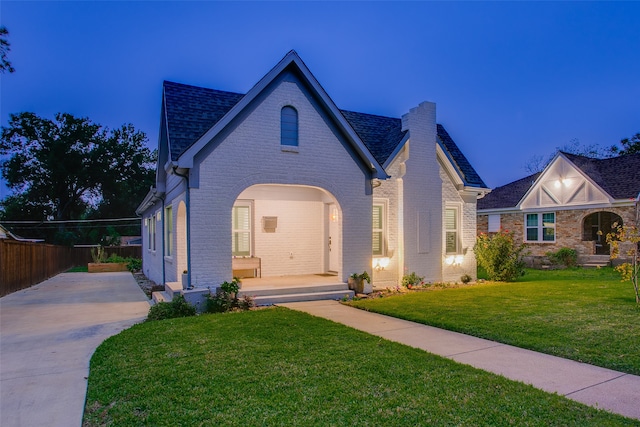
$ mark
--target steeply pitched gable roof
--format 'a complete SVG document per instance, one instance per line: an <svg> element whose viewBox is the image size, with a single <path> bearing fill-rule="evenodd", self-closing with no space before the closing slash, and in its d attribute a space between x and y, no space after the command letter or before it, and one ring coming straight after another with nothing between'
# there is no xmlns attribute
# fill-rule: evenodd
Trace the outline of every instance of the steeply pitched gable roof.
<svg viewBox="0 0 640 427"><path fill-rule="evenodd" d="M166 132L171 161L177 161L181 155L197 142L242 101L246 94L221 91L166 81L163 86L163 108L166 124ZM401 119L342 110L334 110L339 112L344 123L364 145L370 154L364 155L372 158L372 163L384 164L406 138L408 133L402 130L402 123ZM458 172L465 185L486 188L484 183L443 127L438 124L438 141L441 146ZM292 50L270 74L284 66L290 61L299 61L299 66L306 68ZM311 74L307 73L309 79L317 83ZM324 94L323 90L318 84L318 89Z"/></svg>
<svg viewBox="0 0 640 427"><path fill-rule="evenodd" d="M176 160L186 149L203 135L229 111L244 95L239 93L227 92L187 85L173 82L165 81L163 85L164 97L164 110L166 118L171 160Z"/></svg>
<svg viewBox="0 0 640 427"><path fill-rule="evenodd" d="M564 156L579 168L612 197L616 199L633 199L637 198L640 191L640 154L632 154L603 159L595 159L567 153L563 153Z"/></svg>
<svg viewBox="0 0 640 427"><path fill-rule="evenodd" d="M437 124L437 136L441 145L449 158L455 165L460 174L465 185L473 187L487 188L487 186L455 143L442 125Z"/></svg>
<svg viewBox="0 0 640 427"><path fill-rule="evenodd" d="M402 131L402 124L400 119L342 110L340 111L379 163L383 164L388 158L403 139L408 131Z"/></svg>
<svg viewBox="0 0 640 427"><path fill-rule="evenodd" d="M640 190L640 154L634 154L604 159L596 159L562 152L561 154L578 168L595 183L615 199L634 199L638 197ZM483 198L478 200L478 210L515 208L542 173L537 173L497 188Z"/></svg>

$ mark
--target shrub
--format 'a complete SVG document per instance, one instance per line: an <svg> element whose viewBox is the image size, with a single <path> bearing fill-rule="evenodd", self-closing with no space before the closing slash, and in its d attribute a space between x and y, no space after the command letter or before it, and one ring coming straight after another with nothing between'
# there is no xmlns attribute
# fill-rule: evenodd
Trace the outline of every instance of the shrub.
<svg viewBox="0 0 640 427"><path fill-rule="evenodd" d="M567 267L577 266L577 250L565 247L563 247L554 252L547 252L546 255L553 264L563 265Z"/></svg>
<svg viewBox="0 0 640 427"><path fill-rule="evenodd" d="M405 274L402 279L402 286L407 288L410 289L416 286L424 284L423 283L424 277L420 276L419 276L414 272L413 272L409 274Z"/></svg>
<svg viewBox="0 0 640 427"><path fill-rule="evenodd" d="M130 257L126 259L127 267L127 268L130 272L134 272L138 271L142 269L142 260L143 259Z"/></svg>
<svg viewBox="0 0 640 427"><path fill-rule="evenodd" d="M513 233L506 231L501 231L491 236L483 233L478 237L474 249L475 255L479 266L485 270L489 279L497 281L513 281L524 274L524 262L522 259L523 253L526 248L524 244L517 245L514 240Z"/></svg>
<svg viewBox="0 0 640 427"><path fill-rule="evenodd" d="M472 277L470 275L466 274L464 274L460 279L463 284L467 284L472 281Z"/></svg>
<svg viewBox="0 0 640 427"><path fill-rule="evenodd" d="M126 263L127 261L128 260L123 257L114 253L112 253L106 260L105 262L110 263Z"/></svg>
<svg viewBox="0 0 640 427"><path fill-rule="evenodd" d="M238 299L238 294L240 287L240 281L238 278L234 278L231 282L223 282L214 294L210 293L207 296L205 311L208 313L218 313L232 311L248 310L255 305L253 300L249 295Z"/></svg>
<svg viewBox="0 0 640 427"><path fill-rule="evenodd" d="M150 308L147 319L148 321L159 320L174 318L194 316L196 313L196 308L188 303L182 294L174 297L171 302L161 302L156 304Z"/></svg>

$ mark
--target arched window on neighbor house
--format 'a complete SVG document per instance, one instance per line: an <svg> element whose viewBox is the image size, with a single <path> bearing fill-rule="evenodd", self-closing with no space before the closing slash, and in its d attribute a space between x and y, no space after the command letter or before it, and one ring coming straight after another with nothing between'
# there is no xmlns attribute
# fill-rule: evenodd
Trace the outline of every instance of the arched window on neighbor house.
<svg viewBox="0 0 640 427"><path fill-rule="evenodd" d="M284 106L281 111L281 145L296 147L298 146L298 113L296 109L291 106Z"/></svg>

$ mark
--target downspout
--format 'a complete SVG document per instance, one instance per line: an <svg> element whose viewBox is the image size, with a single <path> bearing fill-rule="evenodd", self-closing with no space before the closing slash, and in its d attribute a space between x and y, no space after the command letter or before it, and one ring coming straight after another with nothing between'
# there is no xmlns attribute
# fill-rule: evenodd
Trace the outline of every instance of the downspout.
<svg viewBox="0 0 640 427"><path fill-rule="evenodd" d="M191 265L191 255L190 257L191 250L190 227L190 194L189 177L185 174L181 174L177 172L177 166L173 166L173 170L174 174L180 177L185 179L186 187L186 195L185 199L186 205L186 229L187 251L187 288L191 290L191 276L192 272Z"/></svg>
<svg viewBox="0 0 640 427"><path fill-rule="evenodd" d="M161 255L162 265L162 282L164 286L166 283L166 269L164 256L165 252L165 223L166 217L165 219L166 214L165 209L165 197L161 197L162 203L161 214L162 222L161 220L162 251ZM156 231L156 237L157 235L157 229Z"/></svg>

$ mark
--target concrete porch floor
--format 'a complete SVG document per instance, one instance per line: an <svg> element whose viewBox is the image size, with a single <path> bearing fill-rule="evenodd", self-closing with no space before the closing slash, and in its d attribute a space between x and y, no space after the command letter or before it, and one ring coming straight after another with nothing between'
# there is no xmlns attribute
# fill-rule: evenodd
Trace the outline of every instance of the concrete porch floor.
<svg viewBox="0 0 640 427"><path fill-rule="evenodd" d="M268 289L281 289L307 287L311 288L317 286L340 284L345 284L337 275L317 274L308 274L304 275L278 276L256 278L245 278L241 279L241 291L254 291Z"/></svg>

